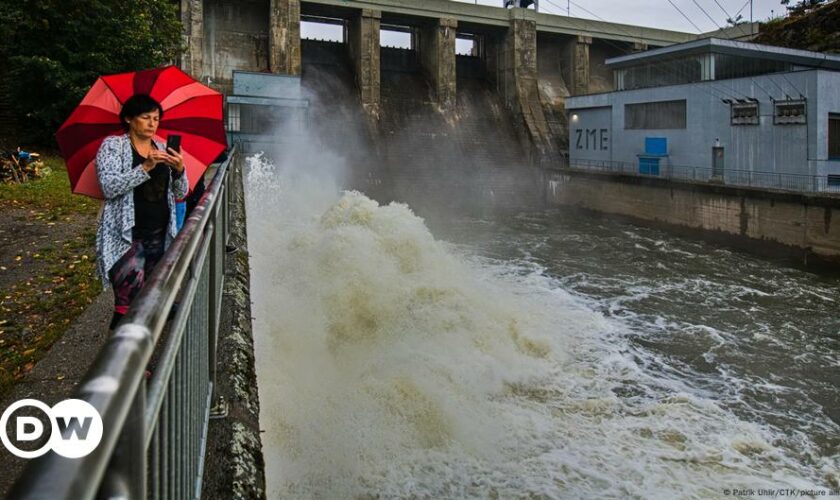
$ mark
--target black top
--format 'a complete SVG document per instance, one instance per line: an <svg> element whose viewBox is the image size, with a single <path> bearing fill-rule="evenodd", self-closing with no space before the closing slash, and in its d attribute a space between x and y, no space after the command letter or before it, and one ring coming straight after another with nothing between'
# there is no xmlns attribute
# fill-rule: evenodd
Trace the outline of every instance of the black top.
<svg viewBox="0 0 840 500"><path fill-rule="evenodd" d="M159 163L148 173L151 178L134 188L135 225L133 229L133 238L140 238L158 233L165 232L169 221L170 211L168 200L169 174L169 167L163 163ZM132 144L132 163L135 168L147 159L140 155Z"/></svg>

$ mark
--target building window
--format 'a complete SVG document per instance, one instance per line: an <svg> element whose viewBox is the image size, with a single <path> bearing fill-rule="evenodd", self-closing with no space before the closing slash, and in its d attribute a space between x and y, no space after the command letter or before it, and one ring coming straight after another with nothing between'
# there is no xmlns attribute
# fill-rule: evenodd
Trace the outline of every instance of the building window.
<svg viewBox="0 0 840 500"><path fill-rule="evenodd" d="M829 114L828 129L828 158L831 160L840 160L840 114L835 114Z"/></svg>
<svg viewBox="0 0 840 500"><path fill-rule="evenodd" d="M776 101L775 103L774 124L786 125L793 124L806 124L806 102L803 100L788 100L786 101Z"/></svg>
<svg viewBox="0 0 840 500"><path fill-rule="evenodd" d="M240 105L230 103L227 107L227 112L228 116L227 123L227 131L232 132L239 132L241 124L240 109Z"/></svg>
<svg viewBox="0 0 840 500"><path fill-rule="evenodd" d="M739 78L790 71L791 69L791 64L786 62L776 60L725 54L714 54L715 80Z"/></svg>
<svg viewBox="0 0 840 500"><path fill-rule="evenodd" d="M730 104L731 110L731 125L759 125L759 103L755 102L741 103L734 102Z"/></svg>
<svg viewBox="0 0 840 500"><path fill-rule="evenodd" d="M827 185L830 187L840 187L840 175L828 175L827 178Z"/></svg>
<svg viewBox="0 0 840 500"><path fill-rule="evenodd" d="M630 104L625 104L625 129L638 129L642 130L661 129L686 129L686 100L676 100L674 101L666 101L646 103Z"/></svg>

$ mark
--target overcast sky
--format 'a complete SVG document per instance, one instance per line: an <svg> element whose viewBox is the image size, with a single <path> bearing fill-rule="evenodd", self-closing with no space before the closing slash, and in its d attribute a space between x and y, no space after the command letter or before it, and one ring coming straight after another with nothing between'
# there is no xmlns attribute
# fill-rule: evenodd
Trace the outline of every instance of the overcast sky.
<svg viewBox="0 0 840 500"><path fill-rule="evenodd" d="M726 25L727 16L724 11L734 17L739 10L747 22L750 16L750 6L748 0L670 0L677 8L670 4L668 0L633 0L629 1L611 0L539 0L540 11L545 13L566 15L568 7L572 17L595 19L601 18L606 21L696 33L699 32L677 9L681 10L702 32L712 31ZM753 0L753 19L760 22L769 18L772 9L777 16L786 12L779 0ZM504 0L451 0L467 3L476 3L480 5L501 6Z"/></svg>

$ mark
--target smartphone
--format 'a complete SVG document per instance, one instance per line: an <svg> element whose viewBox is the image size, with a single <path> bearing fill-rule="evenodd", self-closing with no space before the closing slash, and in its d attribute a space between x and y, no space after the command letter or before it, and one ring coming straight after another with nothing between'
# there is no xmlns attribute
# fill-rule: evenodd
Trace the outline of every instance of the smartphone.
<svg viewBox="0 0 840 500"><path fill-rule="evenodd" d="M181 139L181 135L174 134L170 134L167 139L167 146L166 144L167 150L171 148L177 152L180 152Z"/></svg>

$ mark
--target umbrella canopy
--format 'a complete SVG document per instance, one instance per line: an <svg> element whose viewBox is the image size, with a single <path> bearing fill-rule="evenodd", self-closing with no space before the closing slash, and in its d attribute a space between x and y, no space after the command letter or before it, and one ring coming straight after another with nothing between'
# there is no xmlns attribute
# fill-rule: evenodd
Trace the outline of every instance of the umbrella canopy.
<svg viewBox="0 0 840 500"><path fill-rule="evenodd" d="M168 66L162 68L104 76L97 80L79 105L56 133L56 139L66 163L73 193L103 198L95 170L95 156L102 142L107 136L125 133L118 117L123 103L134 94L147 94L160 103L164 111L155 139L164 143L170 134L182 135L181 150L191 190L208 166L227 146L222 110L223 97L220 93L198 82L175 66Z"/></svg>

